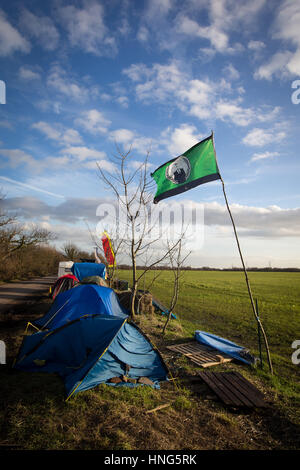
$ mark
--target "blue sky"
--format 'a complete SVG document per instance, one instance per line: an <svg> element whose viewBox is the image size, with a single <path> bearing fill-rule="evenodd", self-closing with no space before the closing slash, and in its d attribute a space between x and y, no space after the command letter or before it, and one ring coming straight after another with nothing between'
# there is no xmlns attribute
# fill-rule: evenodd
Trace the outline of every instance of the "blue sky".
<svg viewBox="0 0 300 470"><path fill-rule="evenodd" d="M6 104L0 104L0 186L6 195L5 207L18 213L27 222L33 222L57 232L57 245L69 240L91 249L90 239L82 218L94 223L98 200L107 196L97 177L96 162L109 171L112 167L111 157L116 151L115 143L125 148L132 143L132 164L143 159L147 150L151 148L150 162L153 168L178 155L214 131L219 167L226 185L230 204L237 224L248 266L299 266L300 204L299 121L300 105L292 103L292 84L300 76L300 4L299 0L267 1L200 0L98 1L0 2L0 79L6 83ZM193 265L228 266L240 264L219 181L201 186L175 198L204 204L205 220L205 242L193 252Z"/></svg>

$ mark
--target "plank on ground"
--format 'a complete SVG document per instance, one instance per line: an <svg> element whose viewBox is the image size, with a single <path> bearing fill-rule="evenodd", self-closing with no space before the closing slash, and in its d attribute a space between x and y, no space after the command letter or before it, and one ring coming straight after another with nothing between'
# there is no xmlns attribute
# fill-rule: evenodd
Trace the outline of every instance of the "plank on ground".
<svg viewBox="0 0 300 470"><path fill-rule="evenodd" d="M196 342L191 343L183 343L183 344L167 346L168 349L175 352L180 353L184 355L198 365L202 367L209 367L214 365L218 365L226 362L230 362L234 360L225 354L222 354L217 350L205 345L202 345Z"/></svg>
<svg viewBox="0 0 300 470"><path fill-rule="evenodd" d="M199 372L198 374L203 380L216 394L226 405L253 407L266 407L268 406L264 399L263 394L252 384L236 371L232 372L223 373L205 372Z"/></svg>

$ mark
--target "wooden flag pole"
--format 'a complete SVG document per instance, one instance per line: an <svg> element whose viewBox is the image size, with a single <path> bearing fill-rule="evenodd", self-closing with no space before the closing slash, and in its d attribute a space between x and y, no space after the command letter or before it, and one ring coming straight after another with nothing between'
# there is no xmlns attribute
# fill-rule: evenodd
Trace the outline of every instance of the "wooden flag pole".
<svg viewBox="0 0 300 470"><path fill-rule="evenodd" d="M269 347L267 337L256 310L255 304L254 302L248 275L244 261L237 233L236 228L232 214L229 205L225 189L225 185L221 175L219 172L222 185L222 187L226 205L231 220L240 257L242 264L247 286L248 292L252 307L253 312L258 325L261 331L263 336L267 354L268 361L270 372L273 376L273 369L272 364ZM217 161L216 153L214 143L214 135L212 131L212 138L215 155Z"/></svg>

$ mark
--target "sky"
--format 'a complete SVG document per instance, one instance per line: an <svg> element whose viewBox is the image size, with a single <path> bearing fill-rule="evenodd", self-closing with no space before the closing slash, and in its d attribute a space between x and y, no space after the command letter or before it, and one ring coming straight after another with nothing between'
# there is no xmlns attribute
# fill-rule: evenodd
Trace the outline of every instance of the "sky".
<svg viewBox="0 0 300 470"><path fill-rule="evenodd" d="M177 156L213 132L219 168L225 183L228 199L236 224L247 266L300 267L300 197L299 126L300 104L300 0L205 0L73 1L57 0L42 2L36 0L4 2L0 0L0 189L5 196L4 208L17 214L25 224L35 223L56 233L58 247L70 241L85 249L92 249L93 245L87 225L93 229L97 223L96 211L100 202L109 200L110 195L100 182L96 164L105 170L114 172L112 157L118 148L126 150L131 145L130 160L133 169L150 150L149 171ZM189 263L193 266L227 267L241 266L230 219L226 209L220 180L197 187L172 199L185 204L193 203L204 209L204 235L193 247L193 253Z"/></svg>

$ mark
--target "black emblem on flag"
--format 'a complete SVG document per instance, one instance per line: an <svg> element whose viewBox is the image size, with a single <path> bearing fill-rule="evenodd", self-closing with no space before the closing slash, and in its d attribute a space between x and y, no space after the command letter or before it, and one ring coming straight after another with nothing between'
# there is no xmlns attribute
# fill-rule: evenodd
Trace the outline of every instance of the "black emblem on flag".
<svg viewBox="0 0 300 470"><path fill-rule="evenodd" d="M175 184L181 184L185 182L186 182L190 175L191 169L190 163L187 157L181 155L169 165L166 169L166 178Z"/></svg>

